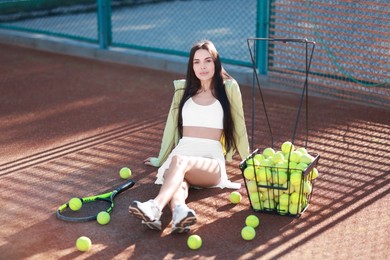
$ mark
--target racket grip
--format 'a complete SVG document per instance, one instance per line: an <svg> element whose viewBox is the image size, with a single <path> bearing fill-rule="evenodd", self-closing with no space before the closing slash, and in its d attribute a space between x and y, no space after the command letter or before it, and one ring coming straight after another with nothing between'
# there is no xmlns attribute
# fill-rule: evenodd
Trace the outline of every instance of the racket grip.
<svg viewBox="0 0 390 260"><path fill-rule="evenodd" d="M130 180L128 181L124 184L116 189L116 190L118 194L134 186L135 184L136 183L132 180Z"/></svg>

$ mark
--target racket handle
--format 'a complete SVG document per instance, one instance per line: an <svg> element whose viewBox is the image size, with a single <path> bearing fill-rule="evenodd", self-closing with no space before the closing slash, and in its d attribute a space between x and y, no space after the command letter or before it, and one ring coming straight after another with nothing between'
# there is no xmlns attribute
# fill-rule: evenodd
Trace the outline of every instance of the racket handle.
<svg viewBox="0 0 390 260"><path fill-rule="evenodd" d="M118 194L134 186L135 184L136 183L132 180L130 180L128 181L124 184L121 186L117 188L116 188L114 192Z"/></svg>

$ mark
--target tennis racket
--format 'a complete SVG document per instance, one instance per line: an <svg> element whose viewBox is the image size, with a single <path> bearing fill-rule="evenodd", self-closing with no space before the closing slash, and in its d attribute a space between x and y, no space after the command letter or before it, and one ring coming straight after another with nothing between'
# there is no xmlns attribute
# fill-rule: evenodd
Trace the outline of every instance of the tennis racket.
<svg viewBox="0 0 390 260"><path fill-rule="evenodd" d="M82 206L80 210L74 211L69 208L69 202L60 206L57 210L57 217L62 220L72 222L85 222L97 219L98 212L105 211L110 214L114 207L114 197L124 191L134 186L135 182L131 180L109 192L103 194L81 198Z"/></svg>

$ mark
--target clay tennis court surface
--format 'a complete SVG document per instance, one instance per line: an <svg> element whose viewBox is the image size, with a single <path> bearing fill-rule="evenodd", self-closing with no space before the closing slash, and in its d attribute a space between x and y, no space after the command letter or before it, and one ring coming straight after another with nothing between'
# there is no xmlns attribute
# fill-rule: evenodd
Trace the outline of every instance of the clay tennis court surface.
<svg viewBox="0 0 390 260"><path fill-rule="evenodd" d="M170 235L171 211L165 210L162 217L164 231L158 232L144 229L137 219L128 215L128 206L133 199L146 200L157 194L159 186L153 185L156 169L141 164L144 158L157 155L164 125L173 92L172 81L184 76L164 72L65 56L5 45L0 45L0 159L0 197L1 209L0 250L2 259L177 259L185 258L214 259L390 259L389 175L390 171L390 114L388 110L329 99L309 97L309 135L308 150L320 154L319 168L320 176L316 181L310 206L306 212L299 218L260 213L255 213L262 222L253 241L245 241L239 236L246 216L252 213L244 186L239 191L245 196L241 203L234 206L227 200L231 190L211 189L191 191L189 205L198 213L198 222L190 231L203 237L202 249L195 251L188 249L186 243L188 235ZM57 219L55 214L57 207L75 196L86 196L110 190L124 181L119 178L118 171L123 166L131 167L136 186L117 197L110 224L103 226L94 221L86 223L69 223ZM291 137L299 95L267 90L264 94L277 145ZM259 104L256 116L255 147L263 148L271 144L263 111ZM251 127L251 87L241 85L249 136ZM75 247L75 240L82 235L89 236L94 244L89 252L81 253ZM241 160L237 157L227 168L232 180L244 183L238 165ZM298 146L302 146L305 131L298 131Z"/></svg>

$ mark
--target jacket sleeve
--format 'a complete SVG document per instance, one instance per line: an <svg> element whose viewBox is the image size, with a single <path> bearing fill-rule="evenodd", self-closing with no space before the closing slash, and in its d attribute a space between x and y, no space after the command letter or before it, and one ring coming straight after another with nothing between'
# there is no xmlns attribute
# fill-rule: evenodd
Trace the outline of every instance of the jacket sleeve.
<svg viewBox="0 0 390 260"><path fill-rule="evenodd" d="M163 134L160 150L159 154L157 158L153 157L150 160L151 164L156 167L160 167L165 161L174 147L178 143L179 139L179 132L177 127L178 117L178 110L180 101L184 92L185 80L175 80L174 83L175 90L169 111Z"/></svg>
<svg viewBox="0 0 390 260"><path fill-rule="evenodd" d="M248 157L250 153L249 150L249 144L244 114L243 107L242 98L240 90L238 83L234 80L227 80L225 83L226 92L229 99L234 126L234 136L236 147L241 158L244 159ZM230 150L232 151L227 151L226 158L227 161L232 161L232 158L236 150Z"/></svg>

